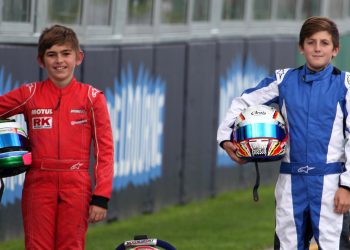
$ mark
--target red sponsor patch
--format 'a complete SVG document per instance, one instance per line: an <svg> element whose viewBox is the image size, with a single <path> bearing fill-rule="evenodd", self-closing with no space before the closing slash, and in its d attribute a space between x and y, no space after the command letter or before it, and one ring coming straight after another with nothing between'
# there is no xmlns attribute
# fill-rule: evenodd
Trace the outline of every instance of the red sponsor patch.
<svg viewBox="0 0 350 250"><path fill-rule="evenodd" d="M32 120L32 129L51 129L52 127L53 118L51 117L33 117Z"/></svg>

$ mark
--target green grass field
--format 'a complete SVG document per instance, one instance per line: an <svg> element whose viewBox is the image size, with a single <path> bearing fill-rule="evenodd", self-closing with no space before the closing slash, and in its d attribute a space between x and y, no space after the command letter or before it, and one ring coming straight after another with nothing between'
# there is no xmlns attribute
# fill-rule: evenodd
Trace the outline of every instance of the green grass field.
<svg viewBox="0 0 350 250"><path fill-rule="evenodd" d="M262 187L259 189L260 201L255 203L252 198L252 190L241 190L220 194L213 198L203 201L170 207L163 209L157 213L137 216L116 222L105 224L101 224L90 226L87 237L87 242L86 249L91 250L112 250L123 241L132 239L135 234L146 234L150 237L158 238L167 241L180 250L256 250L269 248L273 245L274 225L274 204L273 187ZM24 250L23 239L19 240L0 243L0 249L13 250Z"/></svg>

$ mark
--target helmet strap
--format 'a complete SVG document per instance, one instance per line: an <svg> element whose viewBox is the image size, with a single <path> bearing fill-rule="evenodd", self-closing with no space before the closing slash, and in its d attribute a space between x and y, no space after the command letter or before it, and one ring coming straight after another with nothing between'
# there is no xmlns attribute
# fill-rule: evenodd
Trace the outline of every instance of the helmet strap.
<svg viewBox="0 0 350 250"><path fill-rule="evenodd" d="M256 181L254 186L253 189L253 198L255 202L259 201L258 189L260 184L260 175L259 171L258 162L257 160L253 161L255 162L256 178Z"/></svg>

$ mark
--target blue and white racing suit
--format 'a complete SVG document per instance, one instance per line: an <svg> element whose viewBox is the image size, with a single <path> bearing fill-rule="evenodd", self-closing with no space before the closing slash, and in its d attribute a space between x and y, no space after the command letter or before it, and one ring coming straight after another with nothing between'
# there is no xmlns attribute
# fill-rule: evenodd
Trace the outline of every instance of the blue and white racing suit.
<svg viewBox="0 0 350 250"><path fill-rule="evenodd" d="M347 215L339 214L334 212L334 196L339 186L349 189L350 185L350 156L349 136L350 120L348 113L350 109L350 74L339 70L331 64L319 72L311 72L305 65L295 69L277 70L274 76L265 78L254 88L246 90L241 96L234 99L225 117L218 130L217 139L220 146L225 141L230 140L235 119L246 107L255 105L277 103L286 121L289 133L289 139L286 156L282 160L278 179L275 190L276 208L275 249L291 250L296 249L301 250L308 249L310 240L313 235L322 250L350 249L348 237L349 226Z"/></svg>

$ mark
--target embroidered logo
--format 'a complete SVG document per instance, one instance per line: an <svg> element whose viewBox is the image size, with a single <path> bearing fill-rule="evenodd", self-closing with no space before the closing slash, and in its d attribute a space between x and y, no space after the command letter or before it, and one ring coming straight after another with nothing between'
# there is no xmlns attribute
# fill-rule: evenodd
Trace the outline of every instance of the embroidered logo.
<svg viewBox="0 0 350 250"><path fill-rule="evenodd" d="M52 109L33 109L31 113L33 114L31 115L44 115L42 114L47 115L52 115L53 113Z"/></svg>
<svg viewBox="0 0 350 250"><path fill-rule="evenodd" d="M32 88L36 87L35 86L34 83L30 83L26 85L29 89L30 94L32 92Z"/></svg>
<svg viewBox="0 0 350 250"><path fill-rule="evenodd" d="M86 112L84 109L71 109L70 113L78 114L82 114Z"/></svg>
<svg viewBox="0 0 350 250"><path fill-rule="evenodd" d="M314 169L316 167L312 167L306 166L305 167L301 167L296 171L299 173L304 173L308 174L309 172L310 171Z"/></svg>
<svg viewBox="0 0 350 250"><path fill-rule="evenodd" d="M289 69L288 68L286 69L279 69L275 71L275 72L277 83L281 83L283 80L285 76Z"/></svg>
<svg viewBox="0 0 350 250"><path fill-rule="evenodd" d="M71 125L75 125L87 123L87 119L82 119L84 120L71 121Z"/></svg>
<svg viewBox="0 0 350 250"><path fill-rule="evenodd" d="M91 93L92 97L96 98L94 97L96 97L98 92L101 92L99 90L95 88L91 88Z"/></svg>
<svg viewBox="0 0 350 250"><path fill-rule="evenodd" d="M71 170L76 170L80 169L83 165L84 164L79 162L75 164L70 167Z"/></svg>
<svg viewBox="0 0 350 250"><path fill-rule="evenodd" d="M347 71L345 79L345 84L348 89L350 86L350 75Z"/></svg>
<svg viewBox="0 0 350 250"><path fill-rule="evenodd" d="M276 74L278 75L279 79L281 79L285 73L286 72L282 69L278 69L280 70L276 70Z"/></svg>

